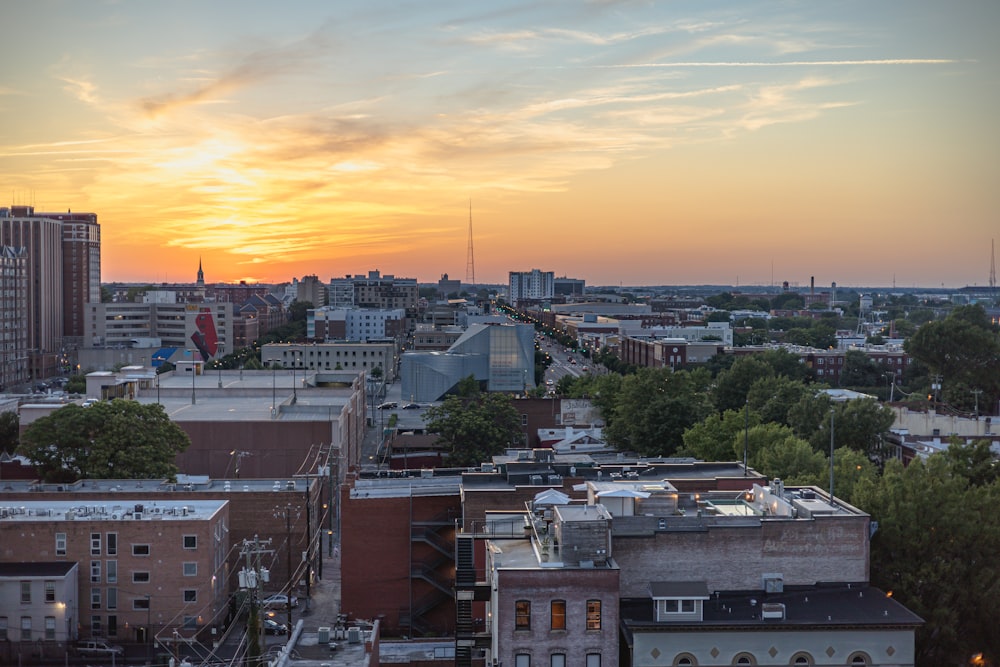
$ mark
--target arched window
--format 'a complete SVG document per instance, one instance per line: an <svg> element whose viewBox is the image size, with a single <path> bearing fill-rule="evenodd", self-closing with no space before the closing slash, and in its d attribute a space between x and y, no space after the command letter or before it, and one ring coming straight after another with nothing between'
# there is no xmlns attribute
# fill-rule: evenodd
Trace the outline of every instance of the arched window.
<svg viewBox="0 0 1000 667"><path fill-rule="evenodd" d="M848 664L852 666L868 666L872 665L872 661L870 657L867 653L860 651L851 654L848 659Z"/></svg>
<svg viewBox="0 0 1000 667"><path fill-rule="evenodd" d="M757 665L757 662L755 658L751 653L741 652L734 657L732 664L735 665Z"/></svg>
<svg viewBox="0 0 1000 667"><path fill-rule="evenodd" d="M798 652L792 656L792 658L789 664L794 665L804 665L811 666L815 664L812 657L809 653L805 652Z"/></svg>
<svg viewBox="0 0 1000 667"><path fill-rule="evenodd" d="M681 653L676 656L673 663L674 667L687 666L695 666L698 664L696 659L691 653Z"/></svg>

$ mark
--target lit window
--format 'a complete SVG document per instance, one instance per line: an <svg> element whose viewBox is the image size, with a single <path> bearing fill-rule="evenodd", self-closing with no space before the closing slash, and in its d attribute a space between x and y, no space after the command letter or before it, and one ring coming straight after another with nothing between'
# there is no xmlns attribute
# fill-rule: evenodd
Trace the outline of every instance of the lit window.
<svg viewBox="0 0 1000 667"><path fill-rule="evenodd" d="M550 605L551 609L551 619L550 630L566 630L566 604L565 600L553 600Z"/></svg>
<svg viewBox="0 0 1000 667"><path fill-rule="evenodd" d="M530 601L524 600L520 600L515 602L515 630L530 630L531 612L531 605Z"/></svg>

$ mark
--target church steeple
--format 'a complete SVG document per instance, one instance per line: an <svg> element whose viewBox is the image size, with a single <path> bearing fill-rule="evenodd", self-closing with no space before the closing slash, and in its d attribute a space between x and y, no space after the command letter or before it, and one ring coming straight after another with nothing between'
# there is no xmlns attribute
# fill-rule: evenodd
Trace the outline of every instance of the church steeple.
<svg viewBox="0 0 1000 667"><path fill-rule="evenodd" d="M204 287L204 273L202 267L202 260L199 256L199 266L197 274L197 286Z"/></svg>

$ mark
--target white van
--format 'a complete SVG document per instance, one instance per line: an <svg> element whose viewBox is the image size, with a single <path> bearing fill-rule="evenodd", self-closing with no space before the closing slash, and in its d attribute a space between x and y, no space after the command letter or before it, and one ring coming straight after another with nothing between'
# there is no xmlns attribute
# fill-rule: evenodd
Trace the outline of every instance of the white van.
<svg viewBox="0 0 1000 667"><path fill-rule="evenodd" d="M121 656L125 653L122 646L108 644L105 640L94 639L92 640L83 640L77 643L77 653L83 656L111 656L109 655Z"/></svg>

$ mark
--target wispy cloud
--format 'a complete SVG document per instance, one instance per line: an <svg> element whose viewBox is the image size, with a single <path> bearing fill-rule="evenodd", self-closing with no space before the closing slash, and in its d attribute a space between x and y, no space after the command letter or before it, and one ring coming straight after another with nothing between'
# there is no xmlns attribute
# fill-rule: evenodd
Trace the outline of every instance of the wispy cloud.
<svg viewBox="0 0 1000 667"><path fill-rule="evenodd" d="M906 65L928 65L951 64L962 62L974 62L952 59L867 59L863 60L833 60L760 61L689 61L636 63L616 65L592 65L588 67L613 69L624 68L663 68L667 69L676 68L765 68L776 67L867 66Z"/></svg>

